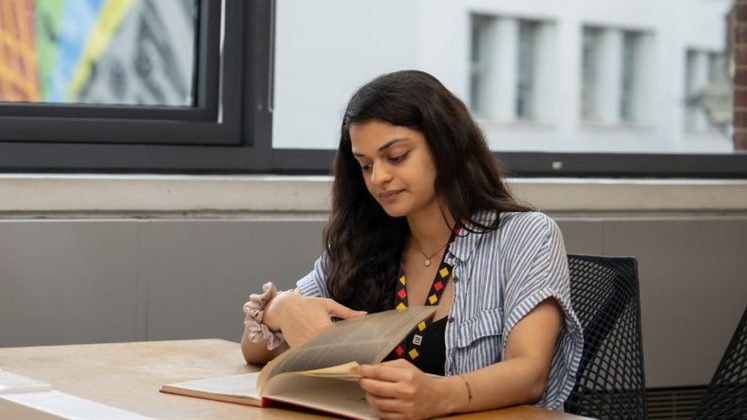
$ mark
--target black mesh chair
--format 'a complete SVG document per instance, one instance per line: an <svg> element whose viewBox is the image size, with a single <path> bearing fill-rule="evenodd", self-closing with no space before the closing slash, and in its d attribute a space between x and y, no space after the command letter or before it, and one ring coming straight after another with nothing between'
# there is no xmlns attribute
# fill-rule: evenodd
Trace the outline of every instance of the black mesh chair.
<svg viewBox="0 0 747 420"><path fill-rule="evenodd" d="M747 419L747 306L708 387L694 415L694 419L701 420L709 419L730 420L742 420Z"/></svg>
<svg viewBox="0 0 747 420"><path fill-rule="evenodd" d="M584 330L584 349L574 388L565 404L566 412L602 419L647 419L647 413L641 330L639 287L636 258L632 257L613 257L569 254L570 286L572 304Z"/></svg>

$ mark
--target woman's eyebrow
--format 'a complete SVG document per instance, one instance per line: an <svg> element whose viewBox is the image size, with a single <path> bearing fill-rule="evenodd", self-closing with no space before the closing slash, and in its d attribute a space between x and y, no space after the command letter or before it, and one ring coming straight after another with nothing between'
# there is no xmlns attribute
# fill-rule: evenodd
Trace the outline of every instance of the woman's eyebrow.
<svg viewBox="0 0 747 420"><path fill-rule="evenodd" d="M377 152L381 152L387 149L397 143L404 141L408 141L409 139L405 137L406 138L396 138L389 141L377 149ZM352 152L355 157L367 157L363 154L358 153L354 151Z"/></svg>

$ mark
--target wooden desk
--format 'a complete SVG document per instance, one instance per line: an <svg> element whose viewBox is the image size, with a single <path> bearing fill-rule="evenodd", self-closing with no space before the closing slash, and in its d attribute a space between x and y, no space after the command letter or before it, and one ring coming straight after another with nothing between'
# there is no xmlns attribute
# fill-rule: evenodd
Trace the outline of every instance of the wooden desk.
<svg viewBox="0 0 747 420"><path fill-rule="evenodd" d="M256 369L244 363L239 344L222 340L196 340L76 345L15 348L0 348L0 368L49 383L56 390L152 418L169 419L301 419L324 418L308 412L253 407L160 393L161 384L251 372ZM539 409L531 406L521 406L500 410L449 417L476 419L583 419L578 416Z"/></svg>

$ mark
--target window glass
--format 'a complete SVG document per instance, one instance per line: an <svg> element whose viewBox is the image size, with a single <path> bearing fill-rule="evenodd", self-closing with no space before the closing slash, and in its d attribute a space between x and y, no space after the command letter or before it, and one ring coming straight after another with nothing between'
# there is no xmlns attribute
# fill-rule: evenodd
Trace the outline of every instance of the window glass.
<svg viewBox="0 0 747 420"><path fill-rule="evenodd" d="M471 24L471 38L470 87L467 102L472 113L486 124L503 124L523 121L552 120L552 112L547 109L543 100L554 87L548 82L552 75L553 56L554 49L551 43L553 27L549 22L519 19L513 17L472 15Z"/></svg>
<svg viewBox="0 0 747 420"><path fill-rule="evenodd" d="M708 115L728 115L729 95L717 99L718 105L694 101L694 86L685 82L693 70L685 58L689 49L706 53L702 71L706 81L730 78L717 57L727 57L727 18L734 0L681 0L671 11L650 0L604 0L602 9L584 0L513 2L458 0L409 1L385 0L376 3L358 0L284 0L277 3L277 21L274 89L273 146L282 149L335 149L341 113L354 90L378 74L408 68L424 69L437 77L470 107L486 134L492 149L498 152L618 153L631 154L731 153L734 149L726 120L720 129L709 129ZM696 107L706 120L696 137L688 127L690 114ZM726 77L711 77L708 72Z"/></svg>
<svg viewBox="0 0 747 420"><path fill-rule="evenodd" d="M732 153L745 142L732 139L733 53L727 44L729 15L734 20L735 0L676 0L676 9L651 0L605 0L601 9L584 0L513 2L461 0L0 0L0 170L107 169L220 171L326 172L338 142L340 122L345 105L355 89L378 75L400 69L422 69L434 75L466 103L479 122L493 150L511 158L510 168L535 174L603 174L610 173L656 175L661 162L674 173L687 175L692 162L708 162L699 173L743 173L743 154Z"/></svg>
<svg viewBox="0 0 747 420"><path fill-rule="evenodd" d="M0 171L139 171L158 172L231 170L258 171L269 167L271 159L259 159L257 149L270 147L269 74L272 9L269 0L54 0L0 0Z"/></svg>
<svg viewBox="0 0 747 420"><path fill-rule="evenodd" d="M470 71L470 84L469 107L476 116L488 116L487 101L487 87L488 77L490 70L488 61L490 45L488 44L492 22L491 18L478 15L471 15L471 22L470 55L471 62Z"/></svg>
<svg viewBox="0 0 747 420"><path fill-rule="evenodd" d="M518 119L532 119L536 118L534 99L535 77L536 77L535 64L535 55L538 49L537 41L538 23L532 21L520 20L519 25L518 54L517 67L517 91L516 114Z"/></svg>
<svg viewBox="0 0 747 420"><path fill-rule="evenodd" d="M597 85L598 71L598 66L600 58L600 38L601 30L590 27L584 27L582 34L582 50L581 95L581 115L583 120L590 121L598 120L596 99L598 87Z"/></svg>
<svg viewBox="0 0 747 420"><path fill-rule="evenodd" d="M197 0L0 0L0 102L63 104L138 105L192 107L196 102L195 83Z"/></svg>
<svg viewBox="0 0 747 420"><path fill-rule="evenodd" d="M637 84L641 82L638 78L642 75L637 72L641 54L639 46L642 35L638 32L626 31L623 34L623 49L622 66L621 89L620 118L623 121L632 122L636 121L635 106L636 104Z"/></svg>

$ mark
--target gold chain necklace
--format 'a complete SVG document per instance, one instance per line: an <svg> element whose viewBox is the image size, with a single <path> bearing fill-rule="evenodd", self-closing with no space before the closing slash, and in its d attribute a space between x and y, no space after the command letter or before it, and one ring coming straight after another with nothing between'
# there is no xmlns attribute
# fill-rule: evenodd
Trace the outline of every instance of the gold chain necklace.
<svg viewBox="0 0 747 420"><path fill-rule="evenodd" d="M417 239L413 236L411 235L412 240L414 241L417 247L420 252L425 258L424 265L428 268L431 264L431 259L442 250L445 248L449 241L447 238L447 241L432 254L430 256L425 253Z"/></svg>

